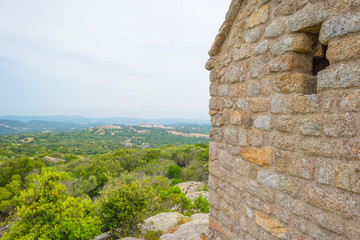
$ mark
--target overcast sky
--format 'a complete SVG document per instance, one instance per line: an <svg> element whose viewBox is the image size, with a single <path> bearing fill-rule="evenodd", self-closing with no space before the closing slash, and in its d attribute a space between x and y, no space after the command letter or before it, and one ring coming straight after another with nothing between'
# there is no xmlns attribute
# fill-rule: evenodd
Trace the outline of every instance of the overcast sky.
<svg viewBox="0 0 360 240"><path fill-rule="evenodd" d="M13 0L0 2L0 115L79 115L91 117L183 118L208 119L209 82L208 77L209 73L203 68L208 58L207 53L224 18L231 0L41 0Z"/></svg>

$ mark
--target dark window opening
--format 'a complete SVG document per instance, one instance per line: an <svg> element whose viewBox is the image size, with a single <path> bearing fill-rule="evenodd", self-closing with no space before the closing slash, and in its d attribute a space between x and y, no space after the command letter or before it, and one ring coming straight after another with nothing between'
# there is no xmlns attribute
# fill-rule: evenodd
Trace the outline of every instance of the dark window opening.
<svg viewBox="0 0 360 240"><path fill-rule="evenodd" d="M319 72L323 70L330 65L330 64L327 58L326 57L327 46L320 43L318 43L314 52L313 63L313 75L316 76L317 76L318 72Z"/></svg>

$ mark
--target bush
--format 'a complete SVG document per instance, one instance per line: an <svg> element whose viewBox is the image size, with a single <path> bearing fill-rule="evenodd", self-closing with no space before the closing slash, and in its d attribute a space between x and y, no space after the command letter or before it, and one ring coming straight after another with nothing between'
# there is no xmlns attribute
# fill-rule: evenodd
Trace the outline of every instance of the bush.
<svg viewBox="0 0 360 240"><path fill-rule="evenodd" d="M181 178L182 168L180 166L176 165L172 165L168 168L168 172L167 175L169 179L180 178Z"/></svg>
<svg viewBox="0 0 360 240"><path fill-rule="evenodd" d="M207 199L200 194L194 201L192 208L197 212L202 213L209 213L209 203Z"/></svg>
<svg viewBox="0 0 360 240"><path fill-rule="evenodd" d="M142 224L148 208L150 208L149 204L151 200L155 198L155 193L153 188L147 184L143 185L138 181L134 181L129 184L128 185L124 179L115 184L115 186L108 186L103 192L99 204L99 213L103 222L103 231L109 231L118 238L120 238L138 234L141 228L140 224Z"/></svg>
<svg viewBox="0 0 360 240"><path fill-rule="evenodd" d="M60 183L60 176L56 173L50 172L44 174L44 176L38 176L31 187L26 191L22 192L20 198L20 207L17 208L17 212L14 217L19 219L10 228L9 232L4 234L2 240L15 239L91 239L100 233L101 221L95 214L92 203L90 199L81 201L79 198L67 197L65 194L65 186Z"/></svg>

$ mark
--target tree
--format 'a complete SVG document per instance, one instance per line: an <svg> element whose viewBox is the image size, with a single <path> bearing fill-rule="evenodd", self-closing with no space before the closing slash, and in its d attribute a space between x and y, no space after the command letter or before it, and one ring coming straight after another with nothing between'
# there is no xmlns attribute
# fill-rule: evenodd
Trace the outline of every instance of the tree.
<svg viewBox="0 0 360 240"><path fill-rule="evenodd" d="M3 240L14 239L76 239L91 239L100 233L101 223L100 219L95 214L94 209L90 199L85 200L77 199L65 195L65 186L60 183L60 177L58 173L50 172L37 177L30 188L26 191L22 192L20 198L20 204L14 217L19 219L10 228L8 233L4 233Z"/></svg>
<svg viewBox="0 0 360 240"><path fill-rule="evenodd" d="M126 183L125 179L121 179L115 186L108 187L111 189L103 191L99 205L99 212L103 222L103 231L109 231L116 237L120 238L133 235L139 233L140 229L140 225L143 221L150 204L155 195L154 189L150 185L146 184L142 185L139 181L135 181L128 184Z"/></svg>

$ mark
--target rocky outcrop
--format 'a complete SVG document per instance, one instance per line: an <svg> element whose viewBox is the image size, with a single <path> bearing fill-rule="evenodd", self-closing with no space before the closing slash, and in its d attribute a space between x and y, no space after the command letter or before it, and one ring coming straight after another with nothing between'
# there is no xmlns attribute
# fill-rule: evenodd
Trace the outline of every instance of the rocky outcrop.
<svg viewBox="0 0 360 240"><path fill-rule="evenodd" d="M204 240L211 239L213 234L209 227L209 214L196 214L192 216L191 221L183 224L173 233L171 234L166 234L160 237L161 240L182 240L186 239L199 240Z"/></svg>
<svg viewBox="0 0 360 240"><path fill-rule="evenodd" d="M188 218L177 212L163 212L149 218L145 220L144 224L142 225L143 233L150 230L159 231L159 230L163 232L164 233L166 233L176 226L180 224L181 224L181 219L184 218L182 219Z"/></svg>
<svg viewBox="0 0 360 240"><path fill-rule="evenodd" d="M178 186L181 190L182 192L186 194L187 198L188 198L192 201L199 197L200 194L202 194L202 196L208 199L208 193L207 191L203 191L205 184L202 182L192 181L188 181L190 182L185 182L177 184L176 186Z"/></svg>

